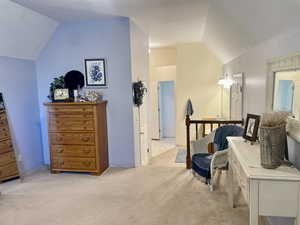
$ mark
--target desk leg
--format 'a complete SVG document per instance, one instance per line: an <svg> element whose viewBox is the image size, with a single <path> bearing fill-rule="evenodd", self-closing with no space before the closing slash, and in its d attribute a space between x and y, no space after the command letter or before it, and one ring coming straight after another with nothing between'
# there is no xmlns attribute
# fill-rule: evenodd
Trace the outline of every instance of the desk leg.
<svg viewBox="0 0 300 225"><path fill-rule="evenodd" d="M261 225L261 219L259 216L259 182L254 180L250 180L250 200L249 204L250 212L250 225Z"/></svg>
<svg viewBox="0 0 300 225"><path fill-rule="evenodd" d="M235 208L234 193L234 179L233 170L231 166L229 164L229 169L228 173L229 177L229 203L232 208Z"/></svg>

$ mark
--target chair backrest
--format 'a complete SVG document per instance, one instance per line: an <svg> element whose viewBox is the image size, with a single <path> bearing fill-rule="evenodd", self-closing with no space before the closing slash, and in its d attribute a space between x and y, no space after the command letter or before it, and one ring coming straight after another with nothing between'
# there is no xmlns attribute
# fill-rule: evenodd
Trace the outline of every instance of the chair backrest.
<svg viewBox="0 0 300 225"><path fill-rule="evenodd" d="M219 151L220 151L224 150L228 148L228 142L226 138L230 136L243 136L244 130L242 127L234 125L227 125L217 128L214 139L214 144L215 144L217 148L214 150Z"/></svg>

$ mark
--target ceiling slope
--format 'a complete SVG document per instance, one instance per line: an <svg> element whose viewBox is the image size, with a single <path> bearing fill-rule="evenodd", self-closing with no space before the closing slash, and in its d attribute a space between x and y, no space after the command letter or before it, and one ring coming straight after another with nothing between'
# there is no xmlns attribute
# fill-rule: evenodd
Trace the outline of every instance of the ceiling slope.
<svg viewBox="0 0 300 225"><path fill-rule="evenodd" d="M1 0L0 3L1 14L0 15L0 56L5 56L26 59L35 60L38 56L40 52L45 45L56 28L58 24L54 20L30 10L8 0Z"/></svg>
<svg viewBox="0 0 300 225"><path fill-rule="evenodd" d="M67 22L85 19L92 19L107 15L131 17L130 18L136 23L150 36L151 46L156 47L175 44L179 42L184 42L201 41L203 33L203 26L206 17L208 4L209 0L83 0L23 0L12 0L15 2L62 22Z"/></svg>
<svg viewBox="0 0 300 225"><path fill-rule="evenodd" d="M298 0L263 0L253 0L249 1L245 0L212 0L208 12L207 22L203 40L205 42L212 48L223 61L225 63L244 53L248 49L273 37L279 35L300 25L300 9Z"/></svg>
<svg viewBox="0 0 300 225"><path fill-rule="evenodd" d="M242 54L250 48L264 41L281 34L300 25L300 9L299 4L300 0L228 0L84 0L12 0L15 2L61 22L66 22L78 20L98 18L104 16L123 16L131 18L149 34L150 38L150 46L155 47L172 45L178 43L187 42L202 41L206 43L224 63L228 62Z"/></svg>

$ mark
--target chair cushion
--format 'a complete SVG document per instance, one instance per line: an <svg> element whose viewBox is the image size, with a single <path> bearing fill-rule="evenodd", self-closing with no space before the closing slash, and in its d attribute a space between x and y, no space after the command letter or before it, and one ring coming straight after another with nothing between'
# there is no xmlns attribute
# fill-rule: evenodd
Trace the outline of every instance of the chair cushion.
<svg viewBox="0 0 300 225"><path fill-rule="evenodd" d="M200 153L198 154L193 155L192 160L192 169L199 175L208 179L212 178L211 177L210 170L210 166L212 158L212 154Z"/></svg>

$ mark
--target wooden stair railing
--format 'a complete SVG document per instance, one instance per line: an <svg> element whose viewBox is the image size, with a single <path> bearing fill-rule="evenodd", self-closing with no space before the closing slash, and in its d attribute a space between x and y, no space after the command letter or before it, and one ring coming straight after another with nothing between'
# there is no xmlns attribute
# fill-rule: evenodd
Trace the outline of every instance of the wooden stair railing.
<svg viewBox="0 0 300 225"><path fill-rule="evenodd" d="M191 169L191 165L190 140L190 128L192 124L195 124L196 132L196 140L199 139L199 125L202 126L202 137L204 137L207 135L205 131L206 131L206 125L209 125L209 129L211 133L212 132L215 126L213 125L215 125L218 127L225 125L239 125L237 124L243 125L244 121L242 120L191 120L189 116L187 114L185 122L186 124L186 142L187 150L186 163L186 167L187 169Z"/></svg>

